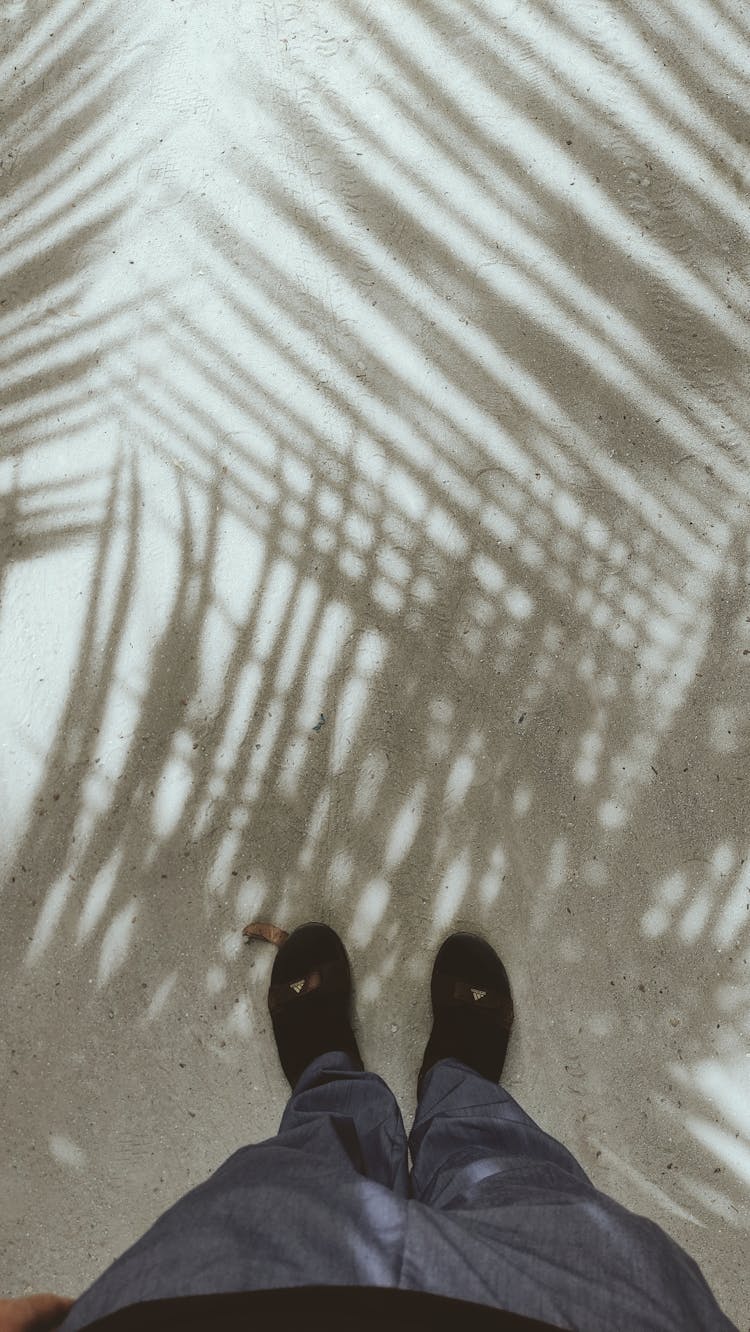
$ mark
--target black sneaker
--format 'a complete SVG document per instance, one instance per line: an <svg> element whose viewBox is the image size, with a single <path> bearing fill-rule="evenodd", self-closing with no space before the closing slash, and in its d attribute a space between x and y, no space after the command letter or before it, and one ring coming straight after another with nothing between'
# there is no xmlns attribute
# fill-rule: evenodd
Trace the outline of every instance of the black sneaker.
<svg viewBox="0 0 750 1332"><path fill-rule="evenodd" d="M497 1084L502 1072L514 1016L509 979L499 956L486 940L470 933L454 933L442 944L435 959L431 982L433 1024L418 1078L417 1093L420 1097L425 1075L437 1061L446 1058L455 1058Z"/></svg>
<svg viewBox="0 0 750 1332"><path fill-rule="evenodd" d="M343 1051L351 1055L360 1070L364 1068L349 1017L352 990L349 963L343 942L333 929L321 923L309 923L295 929L280 948L273 966L268 997L268 1005L281 1063L290 1085L294 1087L305 1068L319 1055L334 1051Z"/></svg>

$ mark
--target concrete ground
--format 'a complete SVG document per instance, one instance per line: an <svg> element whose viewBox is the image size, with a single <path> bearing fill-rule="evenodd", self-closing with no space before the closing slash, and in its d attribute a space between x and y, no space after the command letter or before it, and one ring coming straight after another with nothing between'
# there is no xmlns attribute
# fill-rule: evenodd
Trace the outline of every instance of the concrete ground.
<svg viewBox="0 0 750 1332"><path fill-rule="evenodd" d="M312 6L285 0L18 0L4 8L1 329L4 390L1 614L3 867L0 996L2 1020L0 1278L4 1292L81 1290L170 1203L243 1143L275 1133L286 1096L265 1006L272 947L241 942L245 922L327 920L350 948L363 1055L393 1086L409 1124L429 1017L428 982L436 945L456 927L486 933L507 961L518 1013L505 1082L527 1110L575 1153L598 1186L661 1224L698 1262L728 1315L747 1329L750 1138L750 831L747 820L750 518L748 503L748 11L739 0L322 0Z"/></svg>

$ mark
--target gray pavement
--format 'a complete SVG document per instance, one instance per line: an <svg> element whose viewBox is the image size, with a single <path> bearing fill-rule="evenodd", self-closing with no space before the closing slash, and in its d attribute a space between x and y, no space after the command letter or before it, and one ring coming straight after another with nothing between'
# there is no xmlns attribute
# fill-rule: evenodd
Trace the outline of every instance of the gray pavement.
<svg viewBox="0 0 750 1332"><path fill-rule="evenodd" d="M455 928L484 932L507 962L518 1014L505 1081L527 1110L573 1151L600 1188L663 1225L697 1260L728 1315L747 1328L750 1137L750 871L747 799L750 632L747 388L747 20L741 3L483 1L281 3L15 2L2 18L5 133L1 320L3 375L0 787L4 816L0 946L0 1284L6 1294L48 1289L75 1294L162 1211L240 1145L276 1132L286 1096L265 1005L273 948L241 941L246 922L327 920L351 951L362 1054L397 1092L408 1126L429 1018L428 981L436 945Z"/></svg>

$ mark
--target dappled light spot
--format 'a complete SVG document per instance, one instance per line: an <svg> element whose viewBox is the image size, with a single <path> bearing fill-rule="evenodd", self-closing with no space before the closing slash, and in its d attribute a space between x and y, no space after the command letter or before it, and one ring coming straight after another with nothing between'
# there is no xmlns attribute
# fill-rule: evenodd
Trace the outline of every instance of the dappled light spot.
<svg viewBox="0 0 750 1332"><path fill-rule="evenodd" d="M581 535L584 541L595 550L601 551L606 549L609 538L609 532L607 527L597 516L589 514L584 519L581 529ZM621 564L627 555L623 543L614 543L608 552L608 558L614 564Z"/></svg>
<svg viewBox="0 0 750 1332"><path fill-rule="evenodd" d="M479 897L482 905L489 906L496 901L501 894L507 870L507 858L503 847L499 845L493 848L490 856L489 865L479 882Z"/></svg>
<svg viewBox="0 0 750 1332"><path fill-rule="evenodd" d="M227 932L222 936L220 946L221 952L224 958L230 962L236 960L242 951L243 945L242 937L234 930Z"/></svg>
<svg viewBox="0 0 750 1332"><path fill-rule="evenodd" d="M234 863L243 839L243 832L241 828L237 827L228 830L221 839L206 879L206 893L220 897L224 897L227 893L230 882L231 869Z"/></svg>
<svg viewBox="0 0 750 1332"><path fill-rule="evenodd" d="M335 679L337 664L354 627L354 616L350 607L339 601L330 601L319 618L319 627L308 656L307 668L300 705L300 714L306 718L306 724L311 727L318 719L321 712L325 713L325 697L331 678Z"/></svg>
<svg viewBox="0 0 750 1332"><path fill-rule="evenodd" d="M350 852L345 849L341 849L333 855L328 872L328 882L334 891L343 891L351 884L354 873L354 860Z"/></svg>
<svg viewBox="0 0 750 1332"><path fill-rule="evenodd" d="M448 808L458 807L463 803L470 788L475 772L475 763L472 757L466 753L457 757L448 776L444 797L445 803Z"/></svg>
<svg viewBox="0 0 750 1332"><path fill-rule="evenodd" d="M118 847L103 865L93 880L80 914L77 932L77 943L84 941L101 919L106 909L111 896L114 891L124 852L123 847Z"/></svg>
<svg viewBox="0 0 750 1332"><path fill-rule="evenodd" d="M350 929L350 938L355 947L364 948L370 943L384 915L391 896L391 887L384 878L377 878L372 880L363 887L355 910Z"/></svg>
<svg viewBox="0 0 750 1332"><path fill-rule="evenodd" d="M520 544L518 553L520 560L530 568L538 568L544 563L544 550L537 542L530 538L526 538Z"/></svg>
<svg viewBox="0 0 750 1332"><path fill-rule="evenodd" d="M155 794L151 806L151 819L154 832L157 837L167 838L178 824L190 792L193 780L192 764L187 756L178 752L172 754L165 764L155 789ZM177 750L183 737L185 745L190 742L183 731L175 736L174 747Z"/></svg>
<svg viewBox="0 0 750 1332"><path fill-rule="evenodd" d="M495 903L500 895L502 890L502 876L489 870L480 878L478 889L481 906L488 907Z"/></svg>
<svg viewBox="0 0 750 1332"><path fill-rule="evenodd" d="M384 981L382 977L372 972L363 977L357 988L357 993L358 1001L363 1006L371 1006L379 1001L382 992Z"/></svg>
<svg viewBox="0 0 750 1332"><path fill-rule="evenodd" d="M343 534L355 549L366 552L372 545L375 538L375 529L373 523L357 509L349 513L343 525Z"/></svg>
<svg viewBox="0 0 750 1332"><path fill-rule="evenodd" d="M750 911L750 855L739 868L736 882L727 894L713 930L713 940L717 946L726 948L735 942L741 940L743 933L747 928ZM715 866L721 874L728 874L731 866L726 869ZM720 851L726 851L730 848L720 848ZM720 864L725 863L723 856Z"/></svg>
<svg viewBox="0 0 750 1332"><path fill-rule="evenodd" d="M559 490L555 497L553 506L556 517L568 528L577 528L581 526L584 518L584 514L580 504L570 493Z"/></svg>
<svg viewBox="0 0 750 1332"><path fill-rule="evenodd" d="M288 626L283 651L277 667L275 683L276 692L281 694L292 688L302 664L317 610L320 602L320 588L314 579L306 578L295 590L294 600L290 609Z"/></svg>
<svg viewBox="0 0 750 1332"><path fill-rule="evenodd" d="M251 804L258 798L262 779L274 754L277 738L283 727L286 716L286 705L284 697L274 696L268 702L262 722L257 731L255 744L251 752L247 772L241 794L246 804Z"/></svg>
<svg viewBox="0 0 750 1332"><path fill-rule="evenodd" d="M104 935L100 948L97 983L100 988L110 981L126 962L130 948L133 931L137 916L138 898L132 897L128 902L112 919Z"/></svg>
<svg viewBox="0 0 750 1332"><path fill-rule="evenodd" d="M298 856L298 866L300 870L308 870L314 862L318 847L325 833L331 800L331 788L327 783L320 791L313 806L309 817L305 836Z"/></svg>
<svg viewBox="0 0 750 1332"><path fill-rule="evenodd" d="M205 986L206 990L209 995L216 995L222 992L225 988L227 984L227 973L225 968L217 965L213 965L207 970L205 980Z"/></svg>
<svg viewBox="0 0 750 1332"><path fill-rule="evenodd" d="M312 488L313 481L311 468L301 459L289 453L283 453L281 459L281 466L284 484L290 490L299 495L304 496L308 495Z"/></svg>
<svg viewBox="0 0 750 1332"><path fill-rule="evenodd" d="M570 844L568 837L559 837L554 840L550 849L546 877L546 887L549 892L556 892L564 885L567 876Z"/></svg>
<svg viewBox="0 0 750 1332"><path fill-rule="evenodd" d="M384 751L376 749L362 759L353 794L352 815L355 819L363 819L376 802L389 767L389 760Z"/></svg>
<svg viewBox="0 0 750 1332"><path fill-rule="evenodd" d="M687 881L684 872L678 871L664 879L656 890L656 901L643 915L641 921L642 930L648 937L655 938L661 936L670 927L673 909L679 905L687 891Z"/></svg>
<svg viewBox="0 0 750 1332"><path fill-rule="evenodd" d="M411 588L412 596L421 602L428 605L436 601L437 593L434 582L424 575L419 575L414 581Z"/></svg>
<svg viewBox="0 0 750 1332"><path fill-rule="evenodd" d="M326 485L318 489L315 498L316 504L322 515L331 522L336 522L340 520L344 512L344 504L342 496Z"/></svg>
<svg viewBox="0 0 750 1332"><path fill-rule="evenodd" d="M591 622L594 628L598 630L605 630L611 625L613 614L611 610L607 604L603 602L598 602L593 608L590 613Z"/></svg>
<svg viewBox="0 0 750 1332"><path fill-rule="evenodd" d="M383 577L377 577L371 585L371 595L389 614L397 614L402 608L404 604L404 593Z"/></svg>
<svg viewBox="0 0 750 1332"><path fill-rule="evenodd" d="M376 564L384 575L395 583L402 584L408 579L411 571L411 566L409 561L390 545L386 544L378 548L376 555Z"/></svg>
<svg viewBox="0 0 750 1332"><path fill-rule="evenodd" d="M27 965L33 965L50 943L65 907L66 901L75 888L70 874L64 874L61 878L51 885L46 895L44 903L39 915L30 946L27 951L26 958Z"/></svg>
<svg viewBox="0 0 750 1332"><path fill-rule="evenodd" d="M576 761L574 770L577 780L584 785L591 785L597 776L599 765L599 757L602 751L604 742L601 732L590 730L582 735L580 742L580 754Z"/></svg>
<svg viewBox="0 0 750 1332"><path fill-rule="evenodd" d="M744 1140L717 1123L712 1123L696 1116L687 1116L686 1125L698 1141L708 1148L714 1155L734 1175L750 1185L750 1146L748 1142L749 1127L745 1121ZM722 1117L725 1110L722 1104Z"/></svg>
<svg viewBox="0 0 750 1332"><path fill-rule="evenodd" d="M476 554L472 563L472 569L479 582L488 593L495 595L506 585L507 577L501 566L494 560L483 554Z"/></svg>
<svg viewBox="0 0 750 1332"><path fill-rule="evenodd" d="M512 799L512 811L515 818L524 818L531 808L533 801L533 788L527 783L520 783L514 789Z"/></svg>
<svg viewBox="0 0 750 1332"><path fill-rule="evenodd" d="M231 1008L225 1027L227 1033L240 1038L246 1038L252 1035L255 1025L255 1017L249 996L242 995L237 997Z"/></svg>
<svg viewBox="0 0 750 1332"><path fill-rule="evenodd" d="M507 514L494 506L488 506L481 511L481 523L496 540L503 545L512 542L517 537L519 530L517 522Z"/></svg>
<svg viewBox="0 0 750 1332"><path fill-rule="evenodd" d="M387 655L387 646L382 636L375 631L367 631L361 634L358 642L353 671L346 679L340 689L338 706L334 720L334 735L331 754L331 772L335 774L343 770L349 754L356 741L369 702L372 676L382 668Z"/></svg>
<svg viewBox="0 0 750 1332"><path fill-rule="evenodd" d="M430 717L434 722L443 726L448 726L452 722L454 714L454 704L449 698L437 698L431 700L429 704L429 713Z"/></svg>
<svg viewBox="0 0 750 1332"><path fill-rule="evenodd" d="M284 523L289 527L301 530L306 526L307 515L304 507L295 500L290 499L285 502L281 510L281 517Z"/></svg>
<svg viewBox="0 0 750 1332"><path fill-rule="evenodd" d="M266 900L268 893L268 887L265 881L261 876L253 875L238 887L235 902L235 914L237 919L254 919L259 913Z"/></svg>
<svg viewBox="0 0 750 1332"><path fill-rule="evenodd" d="M257 617L257 632L253 643L255 658L260 662L264 662L270 655L275 645L284 621L285 615L297 581L297 572L292 561L277 559L274 563L262 591L260 604Z"/></svg>
<svg viewBox="0 0 750 1332"><path fill-rule="evenodd" d="M353 581L361 580L367 574L367 565L361 557L349 549L345 549L339 554L338 561L339 567L344 574Z"/></svg>
<svg viewBox="0 0 750 1332"><path fill-rule="evenodd" d="M605 828L613 830L620 828L624 825L627 817L627 811L623 804L616 800L607 800L599 804L598 811L598 816L600 824Z"/></svg>
<svg viewBox="0 0 750 1332"><path fill-rule="evenodd" d="M149 1024L164 1012L177 981L178 975L177 971L173 971L160 983L153 995L143 1016L143 1024Z"/></svg>
<svg viewBox="0 0 750 1332"><path fill-rule="evenodd" d="M676 1202L673 1196L657 1185L641 1171L631 1164L623 1148L616 1151L602 1139L595 1135L592 1138L592 1145L596 1150L596 1158L604 1163L604 1167L617 1172L634 1189L650 1204L656 1206L666 1214L698 1226L704 1225L697 1215Z"/></svg>
<svg viewBox="0 0 750 1332"><path fill-rule="evenodd" d="M384 869L390 874L406 857L419 831L427 794L427 781L421 778L404 800L395 815L384 850Z"/></svg>
<svg viewBox="0 0 750 1332"><path fill-rule="evenodd" d="M534 612L534 600L525 589L517 586L508 590L505 597L505 603L509 611L516 619L525 620Z"/></svg>
<svg viewBox="0 0 750 1332"><path fill-rule="evenodd" d="M691 944L696 942L702 935L711 913L713 902L713 893L705 887L699 892L695 893L682 917L678 928L680 936L685 943Z"/></svg>
<svg viewBox="0 0 750 1332"><path fill-rule="evenodd" d="M741 734L743 723L737 716L733 708L723 704L717 704L712 711L711 722L711 742L716 752L722 754L730 754L736 752L738 745L738 735Z"/></svg>
<svg viewBox="0 0 750 1332"><path fill-rule="evenodd" d="M320 552L330 552L334 550L336 545L336 533L329 526L322 524L318 524L312 531L311 538L314 545Z"/></svg>
<svg viewBox="0 0 750 1332"><path fill-rule="evenodd" d="M446 929L452 924L463 903L471 881L471 859L467 849L463 849L453 859L442 872L440 885L435 895L433 910L433 922L435 930Z"/></svg>
<svg viewBox="0 0 750 1332"><path fill-rule="evenodd" d="M86 1165L87 1155L83 1149L66 1136L59 1134L51 1134L49 1140L49 1150L52 1157L60 1164L75 1170L80 1170Z"/></svg>
<svg viewBox="0 0 750 1332"><path fill-rule="evenodd" d="M465 536L461 531L454 517L445 510L439 507L433 507L429 512L425 521L425 531L427 536L438 547L448 555L455 558L463 556L467 549L467 541Z"/></svg>

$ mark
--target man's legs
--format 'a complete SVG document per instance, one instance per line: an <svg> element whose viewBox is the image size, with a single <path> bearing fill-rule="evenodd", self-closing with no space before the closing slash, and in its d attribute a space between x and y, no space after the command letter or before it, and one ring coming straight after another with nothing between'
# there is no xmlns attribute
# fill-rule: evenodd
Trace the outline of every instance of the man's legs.
<svg viewBox="0 0 750 1332"><path fill-rule="evenodd" d="M393 1095L378 1075L357 1070L351 1056L338 1052L315 1058L296 1083L276 1137L237 1150L209 1179L179 1200L79 1298L62 1326L71 1332L114 1310L139 1301L182 1295L322 1284L396 1285L400 1269L409 1185L406 1136L401 1114Z"/></svg>
<svg viewBox="0 0 750 1332"><path fill-rule="evenodd" d="M653 1332L683 1332L686 1327L730 1332L732 1326L719 1309L695 1262L656 1224L633 1213L598 1191L567 1149L540 1128L505 1090L454 1058L437 1061L425 1076L409 1144L413 1159L412 1186L415 1199L426 1205L412 1213L405 1263L402 1284L502 1307L585 1332Z"/></svg>

